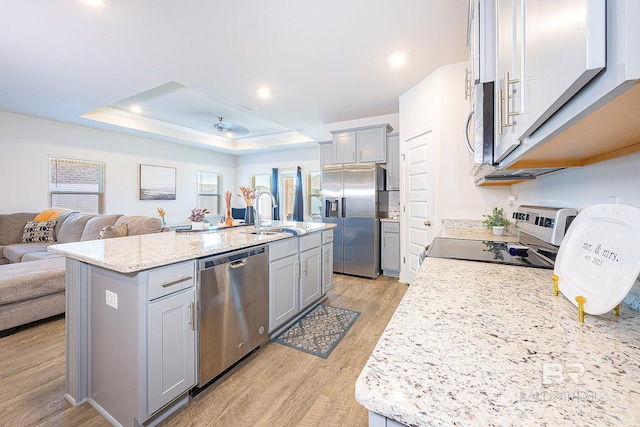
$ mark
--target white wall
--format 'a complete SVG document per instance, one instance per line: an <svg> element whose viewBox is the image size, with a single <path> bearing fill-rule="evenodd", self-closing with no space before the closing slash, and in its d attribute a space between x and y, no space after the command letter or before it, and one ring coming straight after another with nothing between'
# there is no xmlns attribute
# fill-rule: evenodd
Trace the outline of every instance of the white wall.
<svg viewBox="0 0 640 427"><path fill-rule="evenodd" d="M305 219L310 218L309 207L307 201L307 174L311 172L320 172L320 146L315 147L287 150L273 151L262 153L242 155L237 157L237 185L250 186L250 177L253 175L259 175L266 174L271 175L273 167L277 167L281 171L291 171L295 172L298 166L301 167L303 182L303 192L305 203ZM235 196L237 190L232 198L234 207L245 207L244 203L241 198Z"/></svg>
<svg viewBox="0 0 640 427"><path fill-rule="evenodd" d="M186 222L191 209L196 205L196 171L207 171L222 174L222 188L236 187L235 176L236 160L234 156L158 141L4 112L0 112L0 169L2 184L0 188L0 213L32 211L37 212L49 206L48 181L48 156L51 154L105 162L105 213L157 216L156 208L161 207L167 212L166 220L169 225ZM175 167L177 171L177 195L175 201L139 201L139 165L145 164Z"/></svg>
<svg viewBox="0 0 640 427"><path fill-rule="evenodd" d="M488 213L495 206L508 208L509 187L476 187L470 174L469 154L463 142L463 130L469 110L469 104L464 98L464 74L467 61L441 67L421 81L400 97L400 137L401 145L407 139L428 128L432 127L436 143L435 152L435 194L434 206L435 214L434 223L439 226L441 219L482 219L482 215Z"/></svg>
<svg viewBox="0 0 640 427"><path fill-rule="evenodd" d="M570 207L581 209L593 204L606 203L613 203L608 197L618 197L619 202L640 207L640 153L631 155L583 167L567 169L539 177L533 181L512 185L512 193L518 196L518 204L538 205L560 207Z"/></svg>

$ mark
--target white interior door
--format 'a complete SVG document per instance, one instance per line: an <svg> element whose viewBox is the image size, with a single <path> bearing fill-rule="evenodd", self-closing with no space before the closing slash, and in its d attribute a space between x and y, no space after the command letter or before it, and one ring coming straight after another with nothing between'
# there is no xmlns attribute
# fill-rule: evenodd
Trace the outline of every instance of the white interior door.
<svg viewBox="0 0 640 427"><path fill-rule="evenodd" d="M419 252L432 241L435 228L432 224L434 220L434 167L433 163L434 137L432 130L427 130L404 141L405 151L405 156L403 176L404 181L403 192L403 209L401 222L402 228L402 252L401 281L405 283L411 283L419 269Z"/></svg>

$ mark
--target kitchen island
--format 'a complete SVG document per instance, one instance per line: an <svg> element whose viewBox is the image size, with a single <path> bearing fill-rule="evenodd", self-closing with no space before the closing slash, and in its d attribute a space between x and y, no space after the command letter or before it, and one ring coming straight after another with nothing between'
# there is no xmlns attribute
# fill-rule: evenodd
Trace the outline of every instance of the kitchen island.
<svg viewBox="0 0 640 427"><path fill-rule="evenodd" d="M257 235L252 227L236 227L198 232L170 232L50 246L48 250L66 255L66 338L67 342L66 399L75 405L88 401L113 425L154 425L189 400L187 392L195 385L196 358L194 345L197 332L196 259L247 248L259 248L271 242L294 238L294 234L283 229L316 236L324 230L332 228L332 224L275 221ZM264 278L270 273L264 270Z"/></svg>
<svg viewBox="0 0 640 427"><path fill-rule="evenodd" d="M356 381L356 400L370 412L370 426L408 425L412 426L611 425L640 425L640 313L621 303L620 315L586 316L584 325L579 323L575 306L561 295L554 297L551 270L427 257Z"/></svg>

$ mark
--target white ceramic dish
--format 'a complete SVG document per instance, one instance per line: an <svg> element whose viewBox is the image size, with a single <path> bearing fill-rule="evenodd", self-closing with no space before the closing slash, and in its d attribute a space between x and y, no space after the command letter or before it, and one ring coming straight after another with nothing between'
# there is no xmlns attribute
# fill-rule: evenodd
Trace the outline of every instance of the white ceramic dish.
<svg viewBox="0 0 640 427"><path fill-rule="evenodd" d="M621 204L603 204L590 206L581 211L571 225L561 244L555 263L554 274L559 277L558 286L563 295L577 307L575 297L580 295L586 298L585 312L594 315L603 314L613 309L624 299L640 273L640 208Z"/></svg>

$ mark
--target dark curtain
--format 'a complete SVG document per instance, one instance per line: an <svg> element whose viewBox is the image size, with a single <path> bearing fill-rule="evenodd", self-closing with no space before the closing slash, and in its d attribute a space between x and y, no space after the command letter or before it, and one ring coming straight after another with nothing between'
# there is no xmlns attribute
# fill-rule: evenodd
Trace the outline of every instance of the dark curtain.
<svg viewBox="0 0 640 427"><path fill-rule="evenodd" d="M293 221L304 221L304 206L303 199L302 184L301 167L298 167L297 170L296 181L296 185L294 198Z"/></svg>
<svg viewBox="0 0 640 427"><path fill-rule="evenodd" d="M277 201L279 200L278 195L278 169L276 168L272 168L271 187L271 192ZM279 214L279 208L274 206L273 211L273 220L278 220L280 219Z"/></svg>

